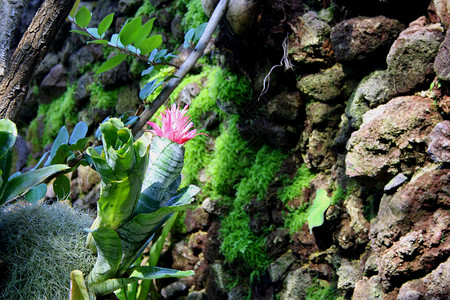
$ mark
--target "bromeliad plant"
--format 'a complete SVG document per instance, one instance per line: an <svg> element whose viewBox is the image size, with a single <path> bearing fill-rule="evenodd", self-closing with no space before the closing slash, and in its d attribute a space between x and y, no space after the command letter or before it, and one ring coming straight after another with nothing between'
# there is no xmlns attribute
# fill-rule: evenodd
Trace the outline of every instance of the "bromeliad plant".
<svg viewBox="0 0 450 300"><path fill-rule="evenodd" d="M102 188L100 198L97 204L97 217L92 226L87 241L87 246L97 253L97 261L93 269L86 279L87 288L82 279L82 274L78 271L72 272L72 299L86 299L86 294L105 295L116 291L140 280L148 280L166 277L181 277L193 275L193 271L180 271L147 266L134 266L133 264L154 237L158 229L176 212L185 210L199 191L198 187L191 185L178 191L181 180L180 174L183 166L184 156L184 143L198 134L195 130L190 130L193 124L185 115L187 108L181 111L174 106L161 117L162 127L152 124L154 131L158 136L152 137L151 132L146 132L142 137L135 141L131 132L120 120L113 118L100 125L102 136L103 148L100 154L96 149L88 148L87 152L102 180Z"/></svg>

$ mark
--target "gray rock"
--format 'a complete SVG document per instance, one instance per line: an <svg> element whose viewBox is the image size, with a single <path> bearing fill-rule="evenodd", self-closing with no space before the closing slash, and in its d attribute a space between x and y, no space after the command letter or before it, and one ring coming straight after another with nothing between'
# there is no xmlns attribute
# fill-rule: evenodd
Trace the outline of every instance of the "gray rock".
<svg viewBox="0 0 450 300"><path fill-rule="evenodd" d="M265 104L264 109L268 119L273 121L279 124L292 123L296 123L300 116L300 109L302 105L302 102L299 91L293 92L287 92L281 93L277 95Z"/></svg>
<svg viewBox="0 0 450 300"><path fill-rule="evenodd" d="M304 100L307 101L312 101L331 102L340 97L346 98L352 91L356 84L354 81L348 79L348 76L342 65L338 64L331 68L327 69L322 72L305 76L297 82L297 87L300 91Z"/></svg>
<svg viewBox="0 0 450 300"><path fill-rule="evenodd" d="M348 291L354 288L356 283L362 278L362 273L359 267L359 260L351 261L346 259L342 259L340 266L336 272L338 279L337 288L343 291Z"/></svg>
<svg viewBox="0 0 450 300"><path fill-rule="evenodd" d="M187 294L188 288L186 284L184 282L180 281L176 281L161 289L161 294L164 299L178 299L179 297Z"/></svg>
<svg viewBox="0 0 450 300"><path fill-rule="evenodd" d="M58 64L51 69L49 73L45 76L40 85L39 96L39 101L46 104L50 103L61 95L66 91L67 85L67 71L62 64Z"/></svg>
<svg viewBox="0 0 450 300"><path fill-rule="evenodd" d="M441 23L447 31L450 25L450 2L446 0L432 0L428 8L428 13L430 20L434 23Z"/></svg>
<svg viewBox="0 0 450 300"><path fill-rule="evenodd" d="M388 184L386 184L384 188L384 192L394 192L404 183L405 183L408 178L402 173L397 174L392 180L390 180Z"/></svg>
<svg viewBox="0 0 450 300"><path fill-rule="evenodd" d="M269 265L268 269L269 275L272 281L272 282L276 282L282 279L282 278L285 273L296 259L293 253L290 250L284 254L275 261Z"/></svg>
<svg viewBox="0 0 450 300"><path fill-rule="evenodd" d="M345 111L346 115L349 120L351 127L355 130L359 129L362 122L362 117L365 112L389 101L395 94L393 87L394 86L393 81L389 73L383 70L384 71L376 71L370 74L363 79L356 88L350 97Z"/></svg>
<svg viewBox="0 0 450 300"><path fill-rule="evenodd" d="M450 258L444 262L440 264L437 268L423 278L413 280L409 281L402 285L399 291L397 299L401 300L424 299L447 299L450 294Z"/></svg>
<svg viewBox="0 0 450 300"><path fill-rule="evenodd" d="M426 138L434 126L443 119L433 105L433 100L416 96L408 96L395 98L387 103L367 112L363 117L363 123L358 131L353 132L347 144L346 172L348 176L363 180L365 185L376 186L381 189L391 178L401 172L411 172L415 166L424 162L427 158L425 153L416 149L425 146Z"/></svg>
<svg viewBox="0 0 450 300"><path fill-rule="evenodd" d="M443 27L438 24L431 24L427 25L425 17L422 17L411 23L409 27L401 33L390 49L387 59L388 70L395 82L395 89L397 93L408 93L429 83L434 76L433 63L438 52L440 45L444 38Z"/></svg>
<svg viewBox="0 0 450 300"><path fill-rule="evenodd" d="M101 49L101 45L91 44L84 46L80 49L71 55L69 59L69 70L71 81L75 81L75 79L79 77L83 73L83 69L94 63L103 57L103 53Z"/></svg>
<svg viewBox="0 0 450 300"><path fill-rule="evenodd" d="M361 17L349 19L342 22L333 27L331 34L332 47L337 61L343 63L355 63L376 57L383 58L388 51L389 47L398 35L404 28L403 24L396 20L387 18L383 16L375 17Z"/></svg>
<svg viewBox="0 0 450 300"><path fill-rule="evenodd" d="M139 90L138 86L134 85L127 85L119 91L117 99L116 108L115 106L116 112L119 116L120 115L127 112L132 112L136 111L136 110L142 102L139 97Z"/></svg>
<svg viewBox="0 0 450 300"><path fill-rule="evenodd" d="M57 54L50 52L44 58L41 62L36 71L34 74L34 77L38 83L40 83L44 77L48 74L53 67L59 63L59 57Z"/></svg>
<svg viewBox="0 0 450 300"><path fill-rule="evenodd" d="M205 289L200 291L195 291L189 292L188 297L187 295L187 300L206 300L207 298Z"/></svg>
<svg viewBox="0 0 450 300"><path fill-rule="evenodd" d="M440 47L434 62L434 69L439 79L446 81L450 81L450 59L449 61L450 53L450 30L448 30L445 38Z"/></svg>
<svg viewBox="0 0 450 300"><path fill-rule="evenodd" d="M435 126L428 137L429 141L429 145L427 151L428 153L435 162L439 162L441 163L446 162L450 162L450 121L446 120Z"/></svg>
<svg viewBox="0 0 450 300"><path fill-rule="evenodd" d="M307 145L306 149L306 153L303 157L305 163L308 168L315 171L323 171L331 168L334 163L336 159L335 153L332 149L335 132L334 128L325 128L327 129L318 130L314 129L309 136Z"/></svg>
<svg viewBox="0 0 450 300"><path fill-rule="evenodd" d="M380 300L384 299L384 294L382 290L382 287L380 283L380 278L377 276L373 276L369 278L365 277L356 283L352 298L354 300Z"/></svg>
<svg viewBox="0 0 450 300"><path fill-rule="evenodd" d="M307 64L327 64L332 61L332 55L330 37L331 27L313 11L309 11L298 18L294 24L292 24L293 34L290 39L289 48L289 53L293 60L299 62Z"/></svg>
<svg viewBox="0 0 450 300"><path fill-rule="evenodd" d="M230 290L227 296L227 300L239 300L247 298L248 292L242 286L238 284Z"/></svg>
<svg viewBox="0 0 450 300"><path fill-rule="evenodd" d="M142 4L143 1L141 0L119 0L118 5L119 11L124 14L130 16L128 15L133 15L136 11Z"/></svg>
<svg viewBox="0 0 450 300"><path fill-rule="evenodd" d="M223 266L221 263L215 263L211 265L211 272L213 276L214 280L214 285L217 289L216 294L225 295L228 291L227 287L229 283L230 284L231 280L230 276L224 271Z"/></svg>
<svg viewBox="0 0 450 300"><path fill-rule="evenodd" d="M90 94L88 90L88 86L93 83L94 79L93 75L91 72L87 72L80 77L77 83L74 94L74 97L77 103L80 103L88 99L89 99Z"/></svg>
<svg viewBox="0 0 450 300"><path fill-rule="evenodd" d="M279 300L304 300L306 296L306 289L313 285L313 280L310 274L306 272L301 269L297 269L288 273L283 283L283 287L279 294Z"/></svg>

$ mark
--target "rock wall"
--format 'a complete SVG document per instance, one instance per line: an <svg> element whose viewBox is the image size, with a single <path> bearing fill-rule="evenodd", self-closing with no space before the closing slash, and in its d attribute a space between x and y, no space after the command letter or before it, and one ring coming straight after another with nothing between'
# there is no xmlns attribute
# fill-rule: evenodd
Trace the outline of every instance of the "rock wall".
<svg viewBox="0 0 450 300"><path fill-rule="evenodd" d="M197 209L187 212L185 219L186 234L173 233L171 246L163 251L161 266L195 270L197 276L177 281L160 281L158 285L164 298L171 299L273 299L415 299L446 299L450 298L449 277L450 241L450 120L450 2L445 0L386 1L376 0L358 2L342 0L304 1L264 1L257 2L250 28L240 35L233 33L225 19L221 24L219 33L207 55L215 63L250 79L245 88L255 96L244 103L227 102L214 81L217 71L208 73L201 63L194 70L203 77L183 89L176 101L193 102L215 95L216 108L207 108L198 119L211 138L202 144L209 154L198 159L195 175L204 191L204 196ZM30 93L22 119L29 120L36 116L36 103L51 103L66 90L67 83L72 86L76 120L86 120L92 130L106 115L137 109L137 76L125 63L95 80L91 68L107 54L98 45L84 45L81 38L73 35L65 41L69 28L63 28L50 54L46 57L35 76L38 95ZM141 7L152 4L165 37L179 37L183 16L169 7L190 1L85 1L97 19L117 10L116 28ZM97 178L84 168L74 174L72 197L80 207L90 207L95 204ZM324 224L310 232L302 212L321 187L335 200L326 212ZM236 257L229 257L224 241L229 241L229 215L244 221L236 230L244 232L252 238L235 240ZM47 128L44 115L36 118L27 138L41 138ZM218 80L232 90L242 83L225 76ZM251 257L261 257L261 270L249 268ZM211 172L207 163L209 158L225 170ZM112 96L112 106L94 105L107 102L106 95ZM227 177L219 185L211 174ZM263 85L268 87L267 93L260 94ZM279 166L270 162L271 157L279 161ZM264 80L270 71L270 82ZM119 85L123 88L111 94Z"/></svg>

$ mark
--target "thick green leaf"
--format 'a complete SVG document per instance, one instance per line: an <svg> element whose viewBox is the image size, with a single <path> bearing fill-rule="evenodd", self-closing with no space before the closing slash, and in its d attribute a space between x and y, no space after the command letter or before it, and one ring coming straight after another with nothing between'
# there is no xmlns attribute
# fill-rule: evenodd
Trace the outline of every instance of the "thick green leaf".
<svg viewBox="0 0 450 300"><path fill-rule="evenodd" d="M136 46L140 46L138 45L147 38L151 31L153 27L153 24L156 18L153 18L148 21L140 28L139 33L134 43Z"/></svg>
<svg viewBox="0 0 450 300"><path fill-rule="evenodd" d="M69 150L69 146L67 144L63 144L57 149L56 153L51 161L50 165L61 164L65 163L68 156L70 154L68 148Z"/></svg>
<svg viewBox="0 0 450 300"><path fill-rule="evenodd" d="M142 55L146 55L147 54L158 47L162 44L162 36L160 35L154 35L142 41L138 46L139 50L141 51Z"/></svg>
<svg viewBox="0 0 450 300"><path fill-rule="evenodd" d="M194 32L193 41L195 43L200 39L204 32L208 23L203 23L196 28Z"/></svg>
<svg viewBox="0 0 450 300"><path fill-rule="evenodd" d="M75 144L78 140L85 138L88 130L88 127L86 123L81 121L76 124L74 129L70 137L69 141L69 145Z"/></svg>
<svg viewBox="0 0 450 300"><path fill-rule="evenodd" d="M83 31L73 29L71 30L70 31L70 32L74 32L85 36L89 37L91 36L87 33Z"/></svg>
<svg viewBox="0 0 450 300"><path fill-rule="evenodd" d="M91 17L91 12L84 6L82 6L78 11L75 16L75 23L82 28L86 28L89 23L90 23Z"/></svg>
<svg viewBox="0 0 450 300"><path fill-rule="evenodd" d="M86 31L92 36L97 39L101 39L100 34L99 36L97 28L87 28Z"/></svg>
<svg viewBox="0 0 450 300"><path fill-rule="evenodd" d="M86 138L82 138L78 140L77 141L75 144L70 145L68 150L71 151L81 151L85 149L86 145L89 140L89 139L87 136Z"/></svg>
<svg viewBox="0 0 450 300"><path fill-rule="evenodd" d="M53 166L46 167L39 169L35 170L31 170L23 174L17 176L10 180L6 183L5 190L0 201L0 204L5 202L27 191L31 188L45 180L48 177L58 172L63 171L69 169L69 167L65 165L51 165Z"/></svg>
<svg viewBox="0 0 450 300"><path fill-rule="evenodd" d="M54 142L53 143L50 153L50 155L47 160L44 166L48 166L52 163L53 159L57 154L58 149L63 145L67 145L69 140L69 134L64 125L63 127L61 127L57 136Z"/></svg>
<svg viewBox="0 0 450 300"><path fill-rule="evenodd" d="M69 197L70 193L70 181L68 177L63 174L62 174L55 179L53 183L53 188L55 193L59 200L65 199Z"/></svg>
<svg viewBox="0 0 450 300"><path fill-rule="evenodd" d="M312 234L312 228L317 227L322 225L324 221L324 214L328 207L330 206L331 202L331 198L328 197L327 192L323 189L319 189L318 191L317 189L315 200L314 198L313 204L310 208L308 214L307 222L310 229L310 233Z"/></svg>
<svg viewBox="0 0 450 300"><path fill-rule="evenodd" d="M193 38L195 33L195 30L192 28L186 32L184 39L183 48L188 48L191 44L193 42Z"/></svg>
<svg viewBox="0 0 450 300"><path fill-rule="evenodd" d="M191 270L187 271L183 271L172 269L163 268L157 267L143 266L139 266L141 267L136 267L131 270L133 270L130 276L136 278L149 280L165 278L177 278L191 276L195 275L194 271Z"/></svg>
<svg viewBox="0 0 450 300"><path fill-rule="evenodd" d="M103 19L100 23L98 27L98 33L103 39L103 34L108 30L111 25L113 21L114 15L114 13L111 13Z"/></svg>
<svg viewBox="0 0 450 300"><path fill-rule="evenodd" d="M141 17L138 17L133 19L129 22L124 25L119 33L119 37L121 42L124 46L126 46L134 42L138 36L140 31L141 25Z"/></svg>
<svg viewBox="0 0 450 300"><path fill-rule="evenodd" d="M87 289L84 281L83 274L80 270L76 270L72 271L70 276L71 280L70 289L70 300L89 300L89 297Z"/></svg>
<svg viewBox="0 0 450 300"><path fill-rule="evenodd" d="M74 5L69 13L69 15L71 18L75 18L74 17L77 11L80 1L81 0L76 0L74 4Z"/></svg>
<svg viewBox="0 0 450 300"><path fill-rule="evenodd" d="M122 254L121 247L121 242L117 233L112 229L104 227L100 227L91 233L95 242L97 251L97 260L93 269L87 277L87 281L89 285L94 283L101 282L114 277L119 266Z"/></svg>
<svg viewBox="0 0 450 300"><path fill-rule="evenodd" d="M102 282L94 283L90 285L89 286L89 290L96 295L101 296L109 294L131 283L137 282L142 279L138 278L113 278L115 279L110 279Z"/></svg>
<svg viewBox="0 0 450 300"><path fill-rule="evenodd" d="M92 44L90 43L99 44L105 45L109 43L107 40L91 40L93 41L88 41L87 44Z"/></svg>
<svg viewBox="0 0 450 300"><path fill-rule="evenodd" d="M10 178L10 172L12 164L12 151L10 150L6 152L6 154L0 160L1 180L2 184L0 186L0 206L3 202L1 201L3 197L4 191L6 188L7 183Z"/></svg>
<svg viewBox="0 0 450 300"><path fill-rule="evenodd" d="M8 119L0 119L0 159L14 146L17 136L17 130L16 126L13 122Z"/></svg>
<svg viewBox="0 0 450 300"><path fill-rule="evenodd" d="M44 183L42 183L32 188L26 193L25 198L27 202L31 203L35 203L42 199L46 194L47 192L47 185Z"/></svg>
<svg viewBox="0 0 450 300"><path fill-rule="evenodd" d="M155 79L145 84L145 85L142 89L139 94L140 99L144 100L145 99L149 96L155 91L157 87L161 86L163 83L163 81L161 81L157 83L157 79Z"/></svg>
<svg viewBox="0 0 450 300"><path fill-rule="evenodd" d="M96 72L96 75L100 74L113 68L120 64L126 57L128 55L122 54L120 54L115 56L103 63L100 67Z"/></svg>

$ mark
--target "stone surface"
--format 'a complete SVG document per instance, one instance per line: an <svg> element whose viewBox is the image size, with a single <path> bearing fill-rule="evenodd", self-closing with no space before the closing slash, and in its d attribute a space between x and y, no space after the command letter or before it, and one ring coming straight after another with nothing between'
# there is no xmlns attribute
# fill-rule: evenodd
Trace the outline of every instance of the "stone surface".
<svg viewBox="0 0 450 300"><path fill-rule="evenodd" d="M315 171L324 171L330 169L334 163L336 158L335 153L330 149L333 145L333 141L335 132L334 128L328 128L323 130L313 130L308 139L308 143L306 149L306 153L303 158L308 169Z"/></svg>
<svg viewBox="0 0 450 300"><path fill-rule="evenodd" d="M346 98L357 84L353 81L348 79L349 77L346 69L344 69L342 65L338 64L319 73L308 75L300 79L297 83L297 87L300 91L304 100L307 101L336 102L334 100L340 97Z"/></svg>
<svg viewBox="0 0 450 300"><path fill-rule="evenodd" d="M358 85L350 97L345 112L346 116L349 120L349 124L353 130L358 130L362 122L362 117L367 111L387 102L392 99L395 94L394 87L394 83L390 75L387 71L383 70L384 71L376 71L366 76Z"/></svg>
<svg viewBox="0 0 450 300"><path fill-rule="evenodd" d="M427 152L435 162L450 162L450 121L446 120L436 125L429 135L428 138L428 147Z"/></svg>
<svg viewBox="0 0 450 300"><path fill-rule="evenodd" d="M346 174L351 177L355 177L359 179L371 178L371 182L364 182L373 186L373 182L379 184L381 188L394 176L401 172L411 171L417 164L421 164L428 158L424 150L426 138L436 124L440 122L442 118L433 105L433 100L416 96L407 96L393 99L387 103L367 112L363 118L363 123L358 131L352 133L347 145L348 153L346 157Z"/></svg>
<svg viewBox="0 0 450 300"><path fill-rule="evenodd" d="M187 210L186 215L184 222L186 227L186 231L189 233L194 231L203 229L210 224L211 220L210 216L202 207L198 207L193 211L189 209Z"/></svg>
<svg viewBox="0 0 450 300"><path fill-rule="evenodd" d="M421 274L427 274L433 270L450 256L450 240L445 237L450 228L450 188L450 169L440 169L432 165L424 169L419 170L409 183L403 186L392 196L384 195L380 203L378 215L373 222L370 230L371 246L376 255L380 278L384 289L389 291L405 282L410 278L417 278Z"/></svg>
<svg viewBox="0 0 450 300"><path fill-rule="evenodd" d="M276 282L282 279L282 278L285 273L294 262L296 259L295 255L290 250L284 254L275 261L269 265L268 270L270 278L272 282Z"/></svg>
<svg viewBox="0 0 450 300"><path fill-rule="evenodd" d="M278 124L294 123L298 122L301 114L300 109L302 105L302 102L299 91L295 91L293 92L285 92L277 95L268 101L264 106L264 112L269 120L273 121Z"/></svg>
<svg viewBox="0 0 450 300"><path fill-rule="evenodd" d="M161 289L161 296L165 299L179 299L180 296L187 295L188 291L188 288L186 284L181 281L176 281L172 283Z"/></svg>
<svg viewBox="0 0 450 300"><path fill-rule="evenodd" d="M46 104L50 103L61 95L66 91L67 85L67 71L62 64L57 64L59 65L54 66L41 82L39 92L39 96L38 98L41 103L46 103Z"/></svg>
<svg viewBox="0 0 450 300"><path fill-rule="evenodd" d="M354 252L363 247L367 244L369 240L368 237L370 225L363 215L363 208L364 210L362 199L354 195L350 195L344 202L343 204L348 215L350 219L344 219L341 223L341 229L337 233L337 239L340 247L345 250L350 250Z"/></svg>
<svg viewBox="0 0 450 300"><path fill-rule="evenodd" d="M101 45L90 44L85 46L84 46L70 56L69 61L69 72L71 81L75 81L83 72L83 69L93 64L98 61L103 57L103 53L101 49Z"/></svg>
<svg viewBox="0 0 450 300"><path fill-rule="evenodd" d="M126 15L133 15L136 11L142 4L143 1L141 0L119 0L118 3L118 7L120 12Z"/></svg>
<svg viewBox="0 0 450 300"><path fill-rule="evenodd" d="M274 258L279 256L285 252L288 245L290 236L288 230L274 230L267 235L265 245L269 257Z"/></svg>
<svg viewBox="0 0 450 300"><path fill-rule="evenodd" d="M328 64L332 61L333 55L331 48L331 44L330 35L331 29L330 25L321 18L317 12L310 11L299 17L298 18L295 23L291 25L294 34L290 38L289 49L289 53L293 60L301 63L310 64L319 64L323 65Z"/></svg>
<svg viewBox="0 0 450 300"><path fill-rule="evenodd" d="M380 285L380 280L378 276L373 276L369 278L365 277L357 282L356 282L354 290L352 297L353 300L380 300L384 299L384 295L381 284Z"/></svg>
<svg viewBox="0 0 450 300"><path fill-rule="evenodd" d="M34 74L34 79L39 83L41 82L43 78L47 75L52 68L59 63L59 57L57 54L50 52L44 58L39 65L35 73Z"/></svg>
<svg viewBox="0 0 450 300"><path fill-rule="evenodd" d="M332 49L334 50L335 56L337 61L343 63L356 63L370 59L383 59L387 53L390 46L395 39L404 28L403 24L396 20L381 16L375 17L361 17L349 19L342 22L333 27L331 34Z"/></svg>
<svg viewBox="0 0 450 300"><path fill-rule="evenodd" d="M94 78L92 73L91 72L87 72L80 77L77 83L74 94L74 97L77 103L81 103L89 99L90 95L89 91L88 86L94 82Z"/></svg>
<svg viewBox="0 0 450 300"><path fill-rule="evenodd" d="M347 291L353 289L355 285L362 277L362 273L359 267L359 261L357 260L351 261L346 259L342 259L341 264L337 270L336 274L338 278L337 288L343 291Z"/></svg>
<svg viewBox="0 0 450 300"><path fill-rule="evenodd" d="M94 171L91 167L87 166L79 166L77 169L77 173L76 182L74 182L78 187L80 192L84 193L85 194L92 190L93 186L97 185L101 180L100 176L99 176L98 172Z"/></svg>
<svg viewBox="0 0 450 300"><path fill-rule="evenodd" d="M305 299L306 293L306 289L313 284L313 280L311 276L305 271L300 268L288 273L283 283L283 287L278 295L280 300L301 300Z"/></svg>
<svg viewBox="0 0 450 300"><path fill-rule="evenodd" d="M389 193L395 192L402 184L406 182L408 178L402 173L397 174L392 180L390 180L388 184L383 188L384 192Z"/></svg>
<svg viewBox="0 0 450 300"><path fill-rule="evenodd" d="M136 85L128 85L120 90L117 97L117 101L115 109L117 115L121 115L127 112L130 113L134 113L142 102L139 97L139 87Z"/></svg>
<svg viewBox="0 0 450 300"><path fill-rule="evenodd" d="M422 87L426 87L430 83L434 76L433 65L436 56L440 45L444 38L443 27L438 24L427 24L425 17L422 17L411 23L409 27L401 33L390 49L387 59L388 70L394 80L396 93L407 93Z"/></svg>
<svg viewBox="0 0 450 300"><path fill-rule="evenodd" d="M450 257L446 262L442 263L434 270L423 278L412 280L407 282L402 285L399 291L397 300L398 299L447 299L450 295Z"/></svg>
<svg viewBox="0 0 450 300"><path fill-rule="evenodd" d="M131 80L131 76L129 72L129 68L125 62L122 62L116 67L105 72L100 74L100 81L104 87L109 87L113 88L129 83ZM114 53L110 53L112 54L107 58L110 59L113 55L114 57Z"/></svg>
<svg viewBox="0 0 450 300"><path fill-rule="evenodd" d="M173 269L184 270L190 270L194 269L195 264L199 261L199 258L195 256L190 248L186 245L184 241L179 241L181 242L176 243L172 251L172 256L173 260L172 267Z"/></svg>
<svg viewBox="0 0 450 300"><path fill-rule="evenodd" d="M429 5L428 9L428 13L429 17L433 23L441 23L447 31L450 25L450 2L446 0L432 0Z"/></svg>
<svg viewBox="0 0 450 300"><path fill-rule="evenodd" d="M439 79L446 81L450 81L450 60L448 59L450 56L450 30L448 30L446 34L446 36L444 40L441 44L440 46L433 65L435 72Z"/></svg>

